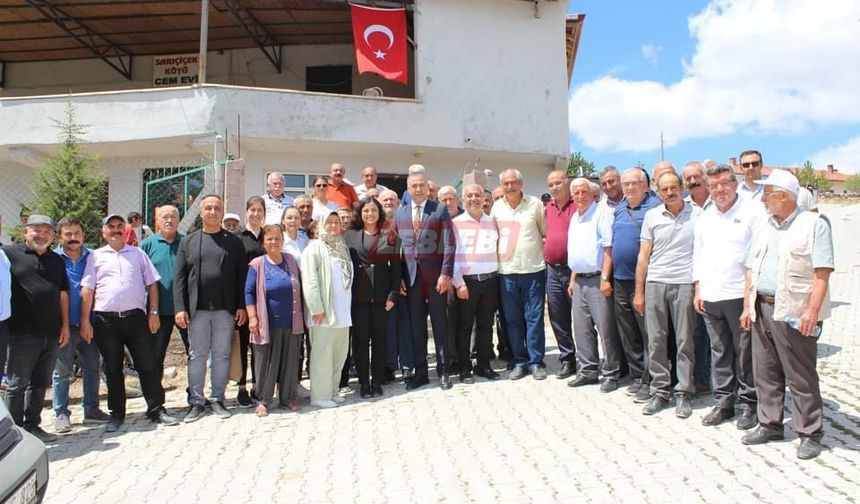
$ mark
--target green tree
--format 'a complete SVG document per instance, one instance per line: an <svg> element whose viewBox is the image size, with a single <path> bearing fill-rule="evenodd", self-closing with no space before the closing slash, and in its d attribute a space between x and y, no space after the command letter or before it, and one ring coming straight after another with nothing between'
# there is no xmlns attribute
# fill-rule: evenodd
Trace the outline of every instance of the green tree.
<svg viewBox="0 0 860 504"><path fill-rule="evenodd" d="M588 177L595 174L594 164L584 158L580 152L573 152L570 157L567 172L568 177Z"/></svg>
<svg viewBox="0 0 860 504"><path fill-rule="evenodd" d="M46 215L56 220L68 216L75 216L81 220L85 234L85 243L96 246L100 241L101 220L105 212L107 197L107 185L105 177L94 172L95 159L81 150L81 144L87 125L75 122L75 106L70 103L66 107L64 120L52 120L59 132L60 146L56 154L46 160L42 167L35 175L31 188L33 196L29 203L24 205L28 212Z"/></svg>
<svg viewBox="0 0 860 504"><path fill-rule="evenodd" d="M860 173L851 175L845 182L845 187L849 192L854 193L860 193Z"/></svg>
<svg viewBox="0 0 860 504"><path fill-rule="evenodd" d="M796 175L801 186L803 187L812 186L822 193L826 192L831 189L832 184L823 174L819 173L815 170L811 161L807 160L800 169L796 170Z"/></svg>

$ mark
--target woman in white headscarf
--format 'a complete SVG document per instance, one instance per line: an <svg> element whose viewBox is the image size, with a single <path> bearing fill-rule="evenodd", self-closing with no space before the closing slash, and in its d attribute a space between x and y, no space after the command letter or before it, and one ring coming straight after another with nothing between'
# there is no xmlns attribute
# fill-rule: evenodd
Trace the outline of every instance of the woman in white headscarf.
<svg viewBox="0 0 860 504"><path fill-rule="evenodd" d="M331 408L346 400L338 394L338 383L349 345L349 329L352 325L351 314L353 267L348 247L344 241L342 223L336 211L331 211L320 224L319 239L310 241L301 256L302 288L306 304L306 319L310 334L311 346L310 361L311 405L322 408Z"/></svg>

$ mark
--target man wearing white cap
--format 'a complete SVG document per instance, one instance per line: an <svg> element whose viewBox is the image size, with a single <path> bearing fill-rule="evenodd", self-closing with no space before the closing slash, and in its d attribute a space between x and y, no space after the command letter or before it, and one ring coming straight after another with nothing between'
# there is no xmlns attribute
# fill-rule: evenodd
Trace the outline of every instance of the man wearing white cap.
<svg viewBox="0 0 860 504"><path fill-rule="evenodd" d="M766 180L754 181L763 185L762 200L770 217L754 233L745 263L747 269L744 306L741 322L745 329L752 327L754 380L758 395L758 410L759 427L742 438L744 444L750 445L783 439L783 407L786 383L792 395L794 428L801 440L797 453L800 459L811 459L820 454L823 412L816 365L817 361L816 345L822 321L830 316L828 287L829 277L834 268L832 237L829 222L816 213L801 210L797 205L797 196L800 188L797 178L788 171L775 169Z"/></svg>

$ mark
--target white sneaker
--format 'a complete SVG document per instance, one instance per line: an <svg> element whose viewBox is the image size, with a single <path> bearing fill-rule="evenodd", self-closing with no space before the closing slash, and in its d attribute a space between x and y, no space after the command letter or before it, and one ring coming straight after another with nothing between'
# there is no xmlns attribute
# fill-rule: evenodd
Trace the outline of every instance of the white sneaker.
<svg viewBox="0 0 860 504"><path fill-rule="evenodd" d="M301 399L309 399L311 395L309 390L302 385L298 384L296 389L297 397Z"/></svg>
<svg viewBox="0 0 860 504"><path fill-rule="evenodd" d="M317 401L313 401L309 404L312 406L320 408L332 408L337 407L337 403L331 400L319 400Z"/></svg>
<svg viewBox="0 0 860 504"><path fill-rule="evenodd" d="M55 425L55 431L58 433L67 433L72 431L72 429L69 416L61 412L56 418Z"/></svg>
<svg viewBox="0 0 860 504"><path fill-rule="evenodd" d="M338 404L344 403L346 400L346 398L339 396L335 395L335 396L331 398L332 401Z"/></svg>

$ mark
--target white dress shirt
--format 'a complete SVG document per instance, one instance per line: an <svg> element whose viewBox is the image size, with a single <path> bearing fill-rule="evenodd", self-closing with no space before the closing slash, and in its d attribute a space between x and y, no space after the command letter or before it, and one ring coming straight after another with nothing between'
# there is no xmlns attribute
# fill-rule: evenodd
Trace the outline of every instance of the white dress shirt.
<svg viewBox="0 0 860 504"><path fill-rule="evenodd" d="M725 213L721 212L715 204L710 205L699 217L694 229L694 241L692 277L694 282L698 282L700 299L711 302L739 299L744 297L744 260L748 243L761 216L760 202L738 194L735 204Z"/></svg>
<svg viewBox="0 0 860 504"><path fill-rule="evenodd" d="M494 220L482 212L480 220L476 220L470 216L468 212L464 212L452 220L456 239L456 249L453 272L453 285L458 288L464 284L463 275L469 275L486 274L498 271L498 261L497 248L499 236Z"/></svg>

